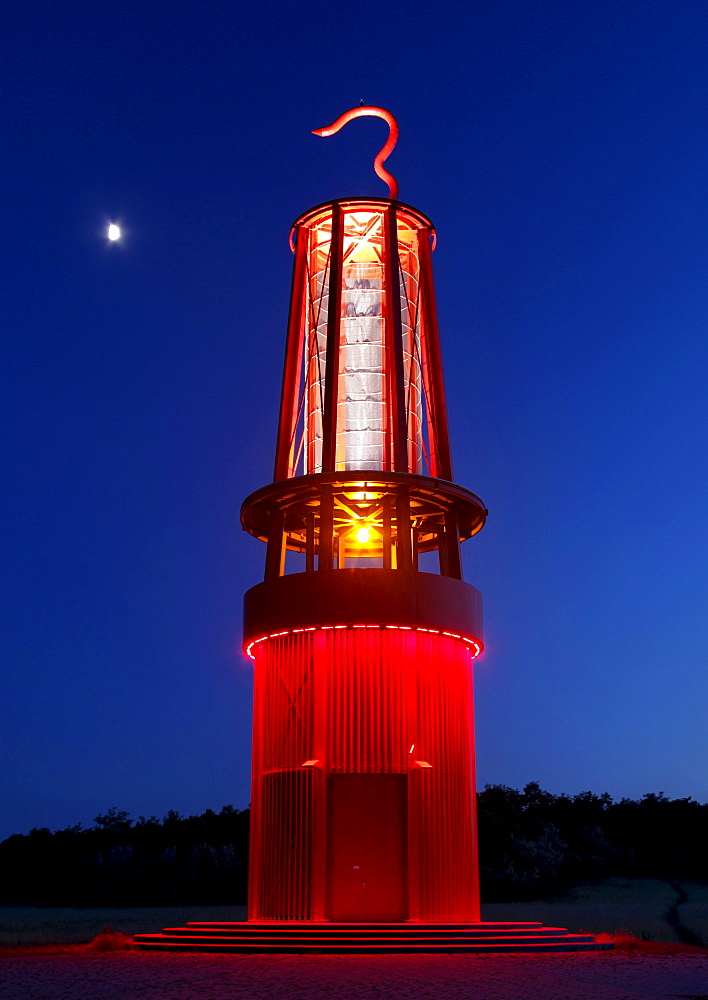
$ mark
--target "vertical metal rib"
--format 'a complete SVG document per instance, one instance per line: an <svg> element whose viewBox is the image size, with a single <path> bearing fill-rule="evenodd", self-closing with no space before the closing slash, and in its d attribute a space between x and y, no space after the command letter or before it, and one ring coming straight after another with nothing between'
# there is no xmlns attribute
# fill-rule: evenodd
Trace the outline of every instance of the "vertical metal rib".
<svg viewBox="0 0 708 1000"><path fill-rule="evenodd" d="M325 369L325 390L323 424L323 448L322 471L326 473L335 471L336 455L336 442L341 316L341 279L343 248L342 209L337 203L332 210L332 231L330 264L326 356Z"/></svg>
<svg viewBox="0 0 708 1000"><path fill-rule="evenodd" d="M293 457L298 411L298 401L303 355L303 340L305 329L306 270L308 234L306 229L300 228L298 233L291 290L290 309L282 387L279 426L274 473L274 480L279 481L295 474Z"/></svg>
<svg viewBox="0 0 708 1000"><path fill-rule="evenodd" d="M400 264L398 252L397 219L395 206L388 205L385 215L385 242L386 246L385 261L387 329L386 334L388 345L391 430L393 441L393 471L408 472L407 423L405 400L405 389L400 290Z"/></svg>

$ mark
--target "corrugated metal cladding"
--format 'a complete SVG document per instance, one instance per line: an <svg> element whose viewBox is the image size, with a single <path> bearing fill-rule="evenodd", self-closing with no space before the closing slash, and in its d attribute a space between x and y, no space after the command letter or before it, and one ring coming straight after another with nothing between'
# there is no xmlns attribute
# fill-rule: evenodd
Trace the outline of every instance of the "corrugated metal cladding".
<svg viewBox="0 0 708 1000"><path fill-rule="evenodd" d="M475 822L473 810L472 671L470 652L461 642L445 636L399 630L348 627L271 638L256 649L255 688L250 920L330 920L333 906L341 914L343 902L332 901L331 887L339 877L332 867L348 856L345 850L331 850L327 798L333 776L340 774L407 774L405 827L406 918L414 920L466 921L479 919ZM395 892L390 886L369 884L366 891ZM372 809L372 825L378 805L363 800L363 810Z"/></svg>

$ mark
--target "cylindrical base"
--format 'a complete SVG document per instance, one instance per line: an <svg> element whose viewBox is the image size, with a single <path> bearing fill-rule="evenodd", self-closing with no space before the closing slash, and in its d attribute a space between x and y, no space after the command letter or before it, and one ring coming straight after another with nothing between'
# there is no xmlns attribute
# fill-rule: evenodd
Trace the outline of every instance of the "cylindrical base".
<svg viewBox="0 0 708 1000"><path fill-rule="evenodd" d="M474 799L471 647L459 637L420 627L416 629L364 623L340 626L311 626L267 638L254 646L255 686L249 920L321 920L375 922L416 921L473 921L480 920Z"/></svg>

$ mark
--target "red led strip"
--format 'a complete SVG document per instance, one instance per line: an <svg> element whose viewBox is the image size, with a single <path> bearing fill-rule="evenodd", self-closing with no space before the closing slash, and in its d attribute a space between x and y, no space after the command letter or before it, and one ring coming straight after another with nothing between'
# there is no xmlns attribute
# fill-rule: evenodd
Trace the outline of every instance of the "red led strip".
<svg viewBox="0 0 708 1000"><path fill-rule="evenodd" d="M320 630L345 629L366 629L415 631L445 636L463 642L469 649L473 660L481 654L483 648L476 639L459 634L437 629L420 627L391 625L356 624L354 625L338 625L316 626L286 630L265 635L250 642L245 649L246 654L254 661L255 657L252 652L253 647L269 639L295 634Z"/></svg>

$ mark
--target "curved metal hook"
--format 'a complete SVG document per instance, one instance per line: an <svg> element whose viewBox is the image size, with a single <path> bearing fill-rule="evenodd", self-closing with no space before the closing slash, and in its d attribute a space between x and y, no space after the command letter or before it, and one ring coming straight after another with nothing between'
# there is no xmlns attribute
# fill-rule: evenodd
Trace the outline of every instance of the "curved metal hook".
<svg viewBox="0 0 708 1000"><path fill-rule="evenodd" d="M389 127L389 135L387 141L374 159L374 168L377 175L386 182L389 188L389 198L395 201L398 197L398 184L394 177L384 168L383 164L394 148L398 138L399 131L398 124L394 116L386 109L374 106L357 106L343 113L331 125L312 131L315 135L326 137L334 134L350 121L356 118L366 116L380 117L386 121Z"/></svg>

